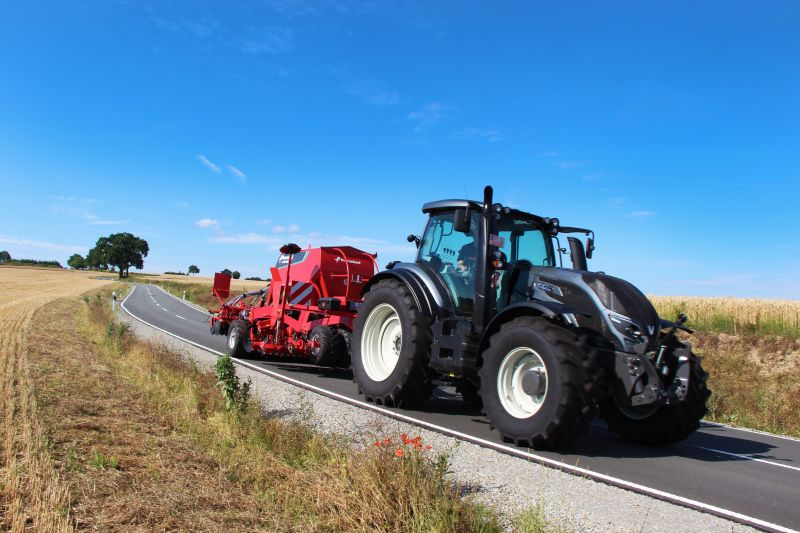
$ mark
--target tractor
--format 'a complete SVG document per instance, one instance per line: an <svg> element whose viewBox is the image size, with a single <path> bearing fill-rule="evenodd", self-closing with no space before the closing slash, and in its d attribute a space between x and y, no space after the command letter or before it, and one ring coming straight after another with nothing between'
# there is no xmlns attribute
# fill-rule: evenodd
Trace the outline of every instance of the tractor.
<svg viewBox="0 0 800 533"><path fill-rule="evenodd" d="M537 449L562 449L582 434L595 415L604 418L610 430L630 440L657 445L679 442L697 429L707 409L707 375L682 332L691 333L682 314L674 322L660 318L647 297L629 282L586 267L594 249L594 232L585 228L562 226L557 218L543 217L494 203L492 187L485 187L483 201L445 200L424 204L422 212L430 216L422 236L408 235L418 248L415 262L391 262L365 285L352 337L352 368L355 382L367 401L386 406L411 407L426 401L436 384L451 383L465 400L481 406L489 421L505 441ZM569 253L572 268L561 267L562 255ZM565 235L570 249L562 248L558 235ZM586 235L586 247L576 235Z"/></svg>

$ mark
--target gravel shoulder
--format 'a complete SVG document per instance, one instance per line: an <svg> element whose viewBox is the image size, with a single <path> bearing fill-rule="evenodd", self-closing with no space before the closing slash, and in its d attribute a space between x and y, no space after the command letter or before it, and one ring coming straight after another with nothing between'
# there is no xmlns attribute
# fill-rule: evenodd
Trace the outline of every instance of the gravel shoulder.
<svg viewBox="0 0 800 533"><path fill-rule="evenodd" d="M242 379L251 378L254 394L267 412L300 418L321 432L338 435L358 445L388 436L395 437L401 433L417 434L437 452L449 452L453 478L469 488L469 497L498 509L506 516L510 517L528 508L541 505L547 520L568 530L583 531L642 531L672 533L676 531L748 532L757 530L727 520L566 473L518 458L504 455L480 446L427 430L308 391L240 366L236 371ZM215 355L141 323L122 311L117 315L130 326L132 332L140 338L159 342L193 360L202 368L210 368L216 359Z"/></svg>

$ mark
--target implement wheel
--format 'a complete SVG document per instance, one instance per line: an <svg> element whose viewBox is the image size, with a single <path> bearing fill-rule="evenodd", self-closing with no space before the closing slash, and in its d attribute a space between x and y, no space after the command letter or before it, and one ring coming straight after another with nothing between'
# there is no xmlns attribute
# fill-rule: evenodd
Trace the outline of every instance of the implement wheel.
<svg viewBox="0 0 800 533"><path fill-rule="evenodd" d="M429 397L433 388L428 363L432 336L430 318L419 311L408 288L400 281L389 279L378 282L367 294L358 314L352 341L352 366L355 382L368 401L390 406L409 406L421 403Z"/></svg>
<svg viewBox="0 0 800 533"><path fill-rule="evenodd" d="M339 344L336 340L336 332L328 326L317 326L310 331L309 340L312 344L311 354L311 360L314 364L322 366L334 366L340 356L338 345Z"/></svg>
<svg viewBox="0 0 800 533"><path fill-rule="evenodd" d="M484 410L492 426L497 429L504 439L523 446L539 449L564 447L585 431L595 414L595 390L600 371L588 346L579 335L544 318L524 316L512 320L502 326L490 339L489 346L483 353L483 364L479 374Z"/></svg>
<svg viewBox="0 0 800 533"><path fill-rule="evenodd" d="M228 348L231 356L241 358L248 356L252 350L248 329L243 321L237 320L230 324L228 339Z"/></svg>

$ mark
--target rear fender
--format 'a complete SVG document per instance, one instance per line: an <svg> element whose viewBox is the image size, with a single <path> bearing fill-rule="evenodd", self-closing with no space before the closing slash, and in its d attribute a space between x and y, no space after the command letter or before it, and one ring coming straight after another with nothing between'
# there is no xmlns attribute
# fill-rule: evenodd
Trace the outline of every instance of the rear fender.
<svg viewBox="0 0 800 533"><path fill-rule="evenodd" d="M452 314L452 307L448 299L444 297L441 290L437 285L430 274L414 263L398 263L388 270L383 271L372 277L362 290L362 296L376 284L385 279L396 279L402 282L411 292L418 310L432 317Z"/></svg>

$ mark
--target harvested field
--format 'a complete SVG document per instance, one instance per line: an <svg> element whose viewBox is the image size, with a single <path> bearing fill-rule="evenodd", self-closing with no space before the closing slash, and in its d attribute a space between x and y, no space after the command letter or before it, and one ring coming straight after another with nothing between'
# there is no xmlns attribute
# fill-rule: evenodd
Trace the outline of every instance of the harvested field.
<svg viewBox="0 0 800 533"><path fill-rule="evenodd" d="M0 272L0 337L0 383L2 387L0 402L2 421L2 469L0 476L2 483L2 528L13 531L31 529L35 531L72 531L72 523L68 490L61 476L53 467L46 430L40 422L28 354L31 341L36 335L31 332L31 321L37 310L60 298L77 296L107 282L94 280L86 273L12 267L1 267Z"/></svg>

